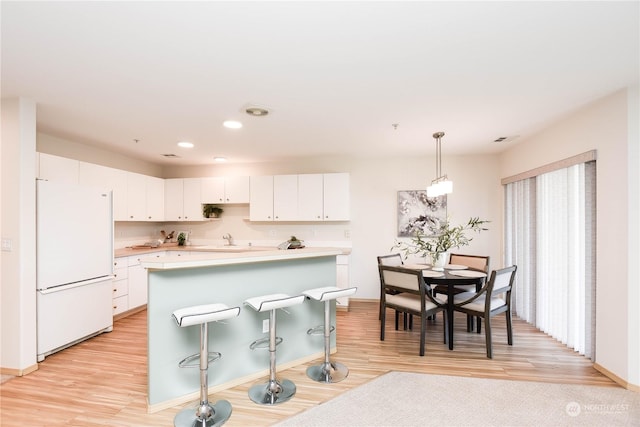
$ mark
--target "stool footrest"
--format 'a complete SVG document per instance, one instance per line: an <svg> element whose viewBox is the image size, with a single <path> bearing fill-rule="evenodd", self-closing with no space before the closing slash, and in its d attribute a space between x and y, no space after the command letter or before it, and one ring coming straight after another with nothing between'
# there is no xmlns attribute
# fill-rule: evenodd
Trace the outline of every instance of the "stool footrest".
<svg viewBox="0 0 640 427"><path fill-rule="evenodd" d="M307 332L308 335L324 335L324 325L319 325L315 327L308 329ZM330 333L334 332L336 327L332 326L330 328Z"/></svg>
<svg viewBox="0 0 640 427"><path fill-rule="evenodd" d="M196 353L185 358L178 363L179 368L200 368L200 353ZM221 353L217 352L208 352L208 363L211 363L221 358L222 357Z"/></svg>
<svg viewBox="0 0 640 427"><path fill-rule="evenodd" d="M270 339L268 338L262 338L254 341L250 344L250 348L251 350L258 349L268 349L269 347ZM282 337L276 337L276 346L282 343L283 339Z"/></svg>

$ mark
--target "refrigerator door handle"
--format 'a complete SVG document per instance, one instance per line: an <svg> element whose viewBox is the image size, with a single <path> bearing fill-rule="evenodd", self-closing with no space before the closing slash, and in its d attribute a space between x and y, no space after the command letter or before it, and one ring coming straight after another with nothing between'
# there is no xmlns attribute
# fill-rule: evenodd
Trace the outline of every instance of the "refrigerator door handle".
<svg viewBox="0 0 640 427"><path fill-rule="evenodd" d="M45 289L40 289L37 291L44 295L71 289L92 284L111 280L115 277L112 275L107 275L109 276L104 276L96 278L64 285L54 287Z"/></svg>

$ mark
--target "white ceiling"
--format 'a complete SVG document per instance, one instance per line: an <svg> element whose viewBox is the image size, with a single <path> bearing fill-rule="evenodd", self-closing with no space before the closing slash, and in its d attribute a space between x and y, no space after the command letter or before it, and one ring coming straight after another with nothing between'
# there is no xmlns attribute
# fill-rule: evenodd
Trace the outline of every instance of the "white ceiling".
<svg viewBox="0 0 640 427"><path fill-rule="evenodd" d="M443 155L498 152L510 144L493 142L497 137L526 137L591 101L639 81L639 2L196 2L1 2L2 97L27 97L37 102L37 131L119 152L158 164L209 164L214 156L227 156L230 162L252 162L326 155L432 155L435 149L432 133L443 130ZM243 112L247 105L264 106L272 111L267 117L250 117ZM245 125L238 131L221 127L225 119L240 119ZM176 147L179 140L189 140L197 146L189 151ZM179 158L165 159L162 153L175 153Z"/></svg>

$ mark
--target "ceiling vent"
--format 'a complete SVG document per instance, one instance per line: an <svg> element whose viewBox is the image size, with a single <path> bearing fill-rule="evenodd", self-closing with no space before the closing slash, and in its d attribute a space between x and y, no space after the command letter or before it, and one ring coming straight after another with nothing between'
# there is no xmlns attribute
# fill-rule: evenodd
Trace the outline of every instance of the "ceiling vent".
<svg viewBox="0 0 640 427"><path fill-rule="evenodd" d="M492 141L495 143L508 143L513 141L519 137L519 135L516 135L512 136L505 136L499 137Z"/></svg>
<svg viewBox="0 0 640 427"><path fill-rule="evenodd" d="M265 108L257 107L254 106L250 107L246 107L245 112L249 115L255 117L263 117L269 114L269 110Z"/></svg>
<svg viewBox="0 0 640 427"><path fill-rule="evenodd" d="M174 154L160 154L164 157L169 158L178 158L180 157Z"/></svg>

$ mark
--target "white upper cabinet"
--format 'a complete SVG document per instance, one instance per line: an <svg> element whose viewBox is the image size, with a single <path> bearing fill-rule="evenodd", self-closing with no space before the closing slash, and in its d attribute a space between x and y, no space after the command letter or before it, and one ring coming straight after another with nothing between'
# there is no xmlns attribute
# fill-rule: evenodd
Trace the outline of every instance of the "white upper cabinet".
<svg viewBox="0 0 640 427"><path fill-rule="evenodd" d="M282 175L259 177L251 177L250 221L349 221L350 202L349 173L332 173L325 174Z"/></svg>
<svg viewBox="0 0 640 427"><path fill-rule="evenodd" d="M39 153L38 158L38 178L53 181L77 184L79 183L79 161L75 160L43 153Z"/></svg>
<svg viewBox="0 0 640 427"><path fill-rule="evenodd" d="M250 184L248 176L239 176L235 177L229 177L225 178L225 203L249 203L250 199Z"/></svg>
<svg viewBox="0 0 640 427"><path fill-rule="evenodd" d="M332 173L323 175L323 183L324 187L323 192L324 221L346 221L350 220L350 177L348 173Z"/></svg>
<svg viewBox="0 0 640 427"><path fill-rule="evenodd" d="M298 220L298 175L277 175L273 177L273 212L275 221L294 221Z"/></svg>
<svg viewBox="0 0 640 427"><path fill-rule="evenodd" d="M164 221L164 179L155 177L147 176L146 179L146 195L147 199L146 208L146 221Z"/></svg>
<svg viewBox="0 0 640 427"><path fill-rule="evenodd" d="M273 176L250 176L250 221L273 221L273 217L274 201L273 197L274 191L273 182Z"/></svg>
<svg viewBox="0 0 640 427"><path fill-rule="evenodd" d="M212 177L202 178L202 203L217 204L237 204L250 202L250 178L247 176L240 176L238 177Z"/></svg>
<svg viewBox="0 0 640 427"><path fill-rule="evenodd" d="M188 178L184 179L181 178L177 179L165 179L165 221L199 221L203 220L201 205L201 178Z"/></svg>
<svg viewBox="0 0 640 427"><path fill-rule="evenodd" d="M146 221L146 176L138 173L128 172L127 175L127 221Z"/></svg>
<svg viewBox="0 0 640 427"><path fill-rule="evenodd" d="M127 220L132 221L164 221L164 179L153 177L131 172L127 172Z"/></svg>
<svg viewBox="0 0 640 427"><path fill-rule="evenodd" d="M79 169L79 181L81 185L85 185L112 191L113 197L113 215L114 221L123 221L127 220L127 172L117 169L85 162L80 162Z"/></svg>
<svg viewBox="0 0 640 427"><path fill-rule="evenodd" d="M323 174L305 174L303 175L298 175L298 219L301 221L323 221Z"/></svg>

